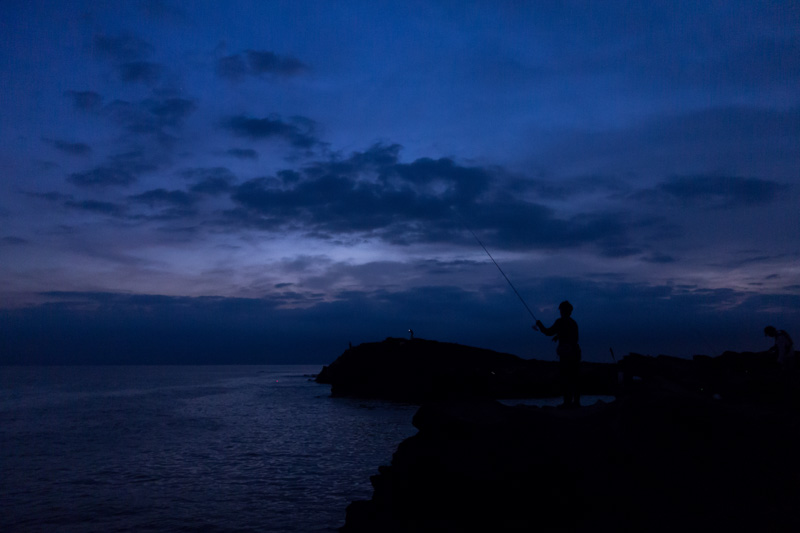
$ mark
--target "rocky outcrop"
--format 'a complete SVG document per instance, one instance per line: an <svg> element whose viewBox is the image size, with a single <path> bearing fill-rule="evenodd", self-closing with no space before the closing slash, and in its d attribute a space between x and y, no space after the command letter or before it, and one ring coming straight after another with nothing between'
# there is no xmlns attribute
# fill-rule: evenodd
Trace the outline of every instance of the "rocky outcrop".
<svg viewBox="0 0 800 533"><path fill-rule="evenodd" d="M795 402L794 394L788 384L797 378L796 372L788 372L778 366L775 355L768 352L728 352L716 357L696 355L689 359L661 355L654 357L637 354L629 354L618 365L623 381L620 391L657 390L692 393L732 402L779 406Z"/></svg>
<svg viewBox="0 0 800 533"><path fill-rule="evenodd" d="M388 338L381 342L361 344L346 351L330 365L323 368L317 378L318 383L331 384L331 395L379 398L417 403L440 399L546 397L560 395L558 363L554 361L524 360L514 355L457 344L418 339ZM584 362L581 369L583 394L614 394L617 381L617 371L614 365Z"/></svg>
<svg viewBox="0 0 800 533"><path fill-rule="evenodd" d="M419 433L400 444L389 466L382 466L373 478L373 499L350 504L342 533L376 532L509 531L800 531L800 513L795 512L800 496L800 456L797 452L800 423L792 386L758 355L727 355L723 358L684 360L635 356L622 362L630 385L615 402L576 409L509 407L490 400L455 400L424 403L413 419ZM781 389L771 401L751 401L766 383Z"/></svg>

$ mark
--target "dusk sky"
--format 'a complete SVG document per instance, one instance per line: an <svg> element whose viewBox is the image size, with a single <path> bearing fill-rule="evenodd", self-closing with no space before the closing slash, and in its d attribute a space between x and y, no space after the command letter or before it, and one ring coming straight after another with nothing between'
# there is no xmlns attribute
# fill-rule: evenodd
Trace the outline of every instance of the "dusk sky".
<svg viewBox="0 0 800 533"><path fill-rule="evenodd" d="M323 1L150 1L64 2L4 0L0 13L0 363L327 363L353 344L409 334L553 360L556 346L531 328L533 319L470 233L479 236L537 317L550 326L563 299L573 302L585 359L611 362L609 350L684 356L769 348L762 329L770 323L800 339L800 6L796 0L683 2Z"/></svg>

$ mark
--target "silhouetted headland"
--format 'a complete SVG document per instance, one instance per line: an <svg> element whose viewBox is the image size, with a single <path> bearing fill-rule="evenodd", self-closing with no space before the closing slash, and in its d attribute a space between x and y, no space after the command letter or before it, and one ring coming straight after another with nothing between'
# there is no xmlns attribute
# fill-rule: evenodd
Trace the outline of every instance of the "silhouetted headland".
<svg viewBox="0 0 800 533"><path fill-rule="evenodd" d="M615 401L574 409L504 405L489 398L517 391L519 397L548 390L548 380L557 384L555 363L522 360L511 355L428 341L418 347L391 338L381 343L360 346L347 351L319 377L366 395L381 387L395 389L388 396L429 397L435 386L423 384L429 378L449 392L423 404L412 420L419 433L400 443L390 466L381 466L371 479L375 492L370 500L354 502L348 507L344 533L418 531L800 531L796 502L800 500L800 454L796 453L800 437L800 405L795 381L783 374L773 354L728 352L718 357L695 356L690 358L629 354L617 365L603 365L620 378ZM424 355L439 351L432 365L437 369L411 393L400 394L396 377L424 365ZM493 381L477 379L499 369L510 389L488 385ZM530 388L520 382L535 374L535 368L550 376ZM397 358L406 352L420 358L401 372ZM369 370L352 373L371 356L379 358ZM470 387L452 385L457 376L466 376L474 382ZM514 369L529 373L517 383L510 375ZM467 369L456 370L460 353ZM364 382L370 375L378 381L371 387Z"/></svg>
<svg viewBox="0 0 800 533"><path fill-rule="evenodd" d="M430 400L480 398L487 399L552 397L560 394L559 368L557 361L526 360L510 354L458 344L419 339L388 338L381 342L366 343L348 349L330 365L324 367L317 378L318 383L330 384L332 396L351 396L420 403ZM616 365L582 362L581 367L581 387L584 394L614 394L617 381Z"/></svg>

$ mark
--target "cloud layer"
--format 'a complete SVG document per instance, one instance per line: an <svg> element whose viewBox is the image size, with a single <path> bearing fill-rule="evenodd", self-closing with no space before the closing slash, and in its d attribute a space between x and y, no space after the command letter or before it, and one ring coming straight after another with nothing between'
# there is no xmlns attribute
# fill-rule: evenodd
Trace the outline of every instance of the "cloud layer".
<svg viewBox="0 0 800 533"><path fill-rule="evenodd" d="M1 306L20 335L4 332L16 353L42 361L51 353L98 353L68 332L98 330L123 353L168 354L136 343L135 331L174 332L171 348L210 361L224 344L213 340L213 331L237 348L240 361L256 361L264 353L288 354L300 338L315 355L336 343L376 339L413 327L420 335L538 355L525 314L475 240L478 236L542 316L552 317L554 304L569 297L580 311L589 354L606 354L608 346L687 353L691 342L733 348L758 345L746 331L766 320L795 321L800 282L797 245L800 240L800 91L800 22L792 2L743 2L724 10L698 5L598 5L586 10L529 4L426 5L306 4L196 4L179 11L162 4L77 2L43 11L25 2L0 4L7 42L27 44L2 50L4 112L0 116Z"/></svg>
<svg viewBox="0 0 800 533"><path fill-rule="evenodd" d="M292 56L282 56L270 51L247 50L240 54L229 55L218 60L216 68L218 76L234 81L238 81L248 76L258 77L272 75L286 77L300 75L310 68L298 59Z"/></svg>

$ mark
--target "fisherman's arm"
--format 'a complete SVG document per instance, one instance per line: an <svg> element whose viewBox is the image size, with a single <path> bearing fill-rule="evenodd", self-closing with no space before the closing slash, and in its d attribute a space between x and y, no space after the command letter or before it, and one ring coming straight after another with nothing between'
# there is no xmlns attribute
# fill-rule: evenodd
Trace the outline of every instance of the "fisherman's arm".
<svg viewBox="0 0 800 533"><path fill-rule="evenodd" d="M766 353L771 354L777 354L778 352L778 346L777 341L775 344L766 350Z"/></svg>
<svg viewBox="0 0 800 533"><path fill-rule="evenodd" d="M534 329L537 329L547 336L554 336L557 332L555 328L556 324L549 328L548 328L539 320L537 320Z"/></svg>

